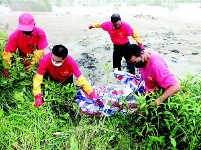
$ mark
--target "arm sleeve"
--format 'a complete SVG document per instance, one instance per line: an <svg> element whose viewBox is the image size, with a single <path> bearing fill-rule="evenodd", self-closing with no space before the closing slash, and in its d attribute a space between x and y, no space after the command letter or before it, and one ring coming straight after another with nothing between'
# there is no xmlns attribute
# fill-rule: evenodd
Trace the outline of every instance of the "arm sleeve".
<svg viewBox="0 0 201 150"><path fill-rule="evenodd" d="M33 93L35 97L36 95L41 93L41 85L43 81L43 75L41 75L37 73L33 78Z"/></svg>
<svg viewBox="0 0 201 150"><path fill-rule="evenodd" d="M107 21L101 24L101 28L105 31L107 31L111 28L109 27L112 27L112 23L109 21Z"/></svg>
<svg viewBox="0 0 201 150"><path fill-rule="evenodd" d="M31 63L33 64L38 63L43 56L44 54L44 50L35 50L33 53L32 62Z"/></svg>
<svg viewBox="0 0 201 150"><path fill-rule="evenodd" d="M77 78L81 76L81 72L79 68L77 63L76 62L72 57L68 56L68 58L69 66L70 66L72 71L76 78Z"/></svg>
<svg viewBox="0 0 201 150"><path fill-rule="evenodd" d="M16 36L17 38L18 34L17 32L14 32L9 36L8 41L6 45L5 51L11 53L13 53L13 55L16 51L18 47Z"/></svg>
<svg viewBox="0 0 201 150"><path fill-rule="evenodd" d="M37 74L44 75L46 72L48 67L48 63L50 58L49 59L49 54L46 55L41 59L37 70Z"/></svg>
<svg viewBox="0 0 201 150"><path fill-rule="evenodd" d="M133 29L133 32L132 37L137 43L138 44L142 43L138 32L136 29Z"/></svg>
<svg viewBox="0 0 201 150"><path fill-rule="evenodd" d="M33 77L33 92L34 96L41 93L42 92L41 89L41 85L43 81L43 76L45 73L47 69L47 58L42 57L44 58L42 59L41 60L39 66L37 70L37 74Z"/></svg>
<svg viewBox="0 0 201 150"><path fill-rule="evenodd" d="M16 33L14 32L9 36L8 41L6 45L5 49L2 54L3 59L5 63L4 66L6 68L12 67L11 66L11 59L14 53L16 52L17 48L17 42L15 36Z"/></svg>
<svg viewBox="0 0 201 150"><path fill-rule="evenodd" d="M69 56L69 63L71 63L72 70L74 75L75 75L77 79L76 83L78 86L82 86L83 90L89 95L93 92L93 90L90 84L87 80L81 73L81 72L77 64L74 59Z"/></svg>
<svg viewBox="0 0 201 150"><path fill-rule="evenodd" d="M161 64L160 67L156 67L155 71L156 79L156 80L159 85L160 86L165 89L166 89L171 86L177 83L178 82L175 76L171 73L170 72L168 68L164 65L162 66Z"/></svg>
<svg viewBox="0 0 201 150"><path fill-rule="evenodd" d="M90 84L87 80L82 74L77 80L76 83L78 86L82 86L85 92L89 95L93 92L93 90Z"/></svg>
<svg viewBox="0 0 201 150"><path fill-rule="evenodd" d="M134 32L134 28L133 30L130 25L125 23L124 25L124 23L122 24L126 27L123 28L127 28L126 29L127 34L126 32L127 36L131 36Z"/></svg>
<svg viewBox="0 0 201 150"><path fill-rule="evenodd" d="M48 44L45 32L42 30L42 33L39 34L40 39L39 37L38 47L38 50L42 50L46 48L48 45Z"/></svg>

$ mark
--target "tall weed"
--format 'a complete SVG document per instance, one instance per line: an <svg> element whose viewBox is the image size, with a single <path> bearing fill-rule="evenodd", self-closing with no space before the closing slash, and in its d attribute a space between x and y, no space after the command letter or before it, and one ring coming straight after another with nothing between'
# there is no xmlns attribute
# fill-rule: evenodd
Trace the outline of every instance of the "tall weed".
<svg viewBox="0 0 201 150"><path fill-rule="evenodd" d="M137 101L138 111L132 112L125 116L120 113L116 113L113 117L100 117L89 115L85 115L80 113L77 105L74 100L74 97L77 92L73 85L63 85L55 83L48 79L44 80L42 87L44 101L44 105L38 109L34 107L34 98L32 92L32 78L36 71L37 65L31 67L31 72L26 72L18 53L14 55L12 66L10 70L11 75L8 80L3 77L3 68L2 55L0 55L0 69L1 73L0 78L0 129L0 149L53 149L51 150L60 149L83 150L97 150L101 149L120 150L124 149L128 150L139 149L186 149L188 150L201 149L201 128L200 124L201 120L201 83L199 75L195 75L187 74L186 78L181 80L182 90L174 96L170 98L157 108L153 107L152 103L155 98L159 96L158 94L152 94L148 101L147 96L137 96ZM0 32L0 53L3 52L7 37L6 33Z"/></svg>

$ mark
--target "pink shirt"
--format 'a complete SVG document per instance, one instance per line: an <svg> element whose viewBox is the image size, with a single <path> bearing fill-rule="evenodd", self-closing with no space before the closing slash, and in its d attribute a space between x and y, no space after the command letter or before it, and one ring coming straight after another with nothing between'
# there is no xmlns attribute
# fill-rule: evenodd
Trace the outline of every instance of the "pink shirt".
<svg viewBox="0 0 201 150"><path fill-rule="evenodd" d="M24 35L22 31L18 30L16 30L9 36L8 41L6 47L6 52L15 53L18 48L19 51L21 55L22 53L22 56L27 56L27 54L32 54L34 50L41 50L47 47L48 44L44 30L41 29L37 27L34 27L33 32L33 34L31 38L29 39Z"/></svg>
<svg viewBox="0 0 201 150"><path fill-rule="evenodd" d="M111 21L107 21L107 22L102 23L102 26L101 24L102 29L108 32L113 43L119 45L125 44L129 41L128 36L131 36L133 34L133 30L130 26L130 25L122 21L121 20L121 25L119 29L115 29L114 30L113 25Z"/></svg>
<svg viewBox="0 0 201 150"><path fill-rule="evenodd" d="M139 69L142 76L145 82L145 90L149 92L150 91L156 90L156 88L160 88L161 87L164 89L166 89L171 86L177 83L177 80L175 76L170 72L166 63L163 58L154 52L147 51L151 54L150 61L147 67L145 68L141 68Z"/></svg>
<svg viewBox="0 0 201 150"><path fill-rule="evenodd" d="M81 72L79 68L78 67L77 63L75 61L72 57L68 55L64 61L61 67L55 67L52 63L51 59L52 57L52 53L49 53L43 57L40 62L37 71L38 74L43 75L48 71L52 78L56 81L60 83L64 83L67 79L67 78L73 74L77 77L77 78L81 76Z"/></svg>

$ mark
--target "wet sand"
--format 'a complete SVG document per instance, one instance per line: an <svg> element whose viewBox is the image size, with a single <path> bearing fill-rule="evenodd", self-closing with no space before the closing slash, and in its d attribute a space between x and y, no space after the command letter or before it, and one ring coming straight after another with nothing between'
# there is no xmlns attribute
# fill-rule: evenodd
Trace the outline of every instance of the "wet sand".
<svg viewBox="0 0 201 150"><path fill-rule="evenodd" d="M189 18L182 18L170 16L164 16L126 12L107 10L103 11L97 10L80 10L82 13L78 13L72 9L63 8L61 12L32 12L35 18L36 25L42 28L46 31L47 37L50 44L64 44L69 50L69 54L76 59L84 75L95 85L113 84L118 82L114 77L112 71L112 55L113 47L109 37L108 33L100 29L96 29L88 30L88 26L93 23L100 23L104 21L109 20L111 15L118 12L121 16L123 21L127 22L133 27L137 29L140 35L142 41L146 49L155 51L160 53L161 55L166 61L171 71L179 78L184 78L188 72L195 74L200 73L201 56L200 52L201 48L201 22L196 20L189 20ZM21 12L10 12L2 15L0 19L3 25L6 25L8 34L17 27L18 22L18 18ZM130 39L130 43L136 43L131 37ZM1 26L1 30L5 30L5 26ZM125 71L125 60L123 64Z"/></svg>

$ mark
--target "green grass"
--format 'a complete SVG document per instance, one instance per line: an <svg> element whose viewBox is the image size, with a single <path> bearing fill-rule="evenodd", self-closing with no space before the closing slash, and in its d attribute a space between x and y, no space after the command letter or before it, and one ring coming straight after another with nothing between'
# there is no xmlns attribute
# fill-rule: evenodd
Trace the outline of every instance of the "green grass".
<svg viewBox="0 0 201 150"><path fill-rule="evenodd" d="M13 59L13 64L10 70L11 76L7 81L3 76L3 71L2 56L0 56L1 73L0 78L0 145L0 149L35 150L43 149L46 150L64 149L69 150L118 150L161 149L183 149L192 150L201 149L201 87L200 75L195 75L187 74L186 78L181 80L182 90L173 97L168 100L158 108L154 108L150 103L158 95L154 95L148 102L143 96L138 96L138 103L139 111L135 113L124 116L118 113L111 117L102 118L91 115L85 115L80 113L78 107L73 98L76 93L75 88L69 85L64 86L45 80L43 87L44 105L38 109L34 107L34 98L32 92L32 78L35 73L36 66L32 67L30 72L26 73L17 53ZM0 32L0 51L2 54L7 37L6 33Z"/></svg>

